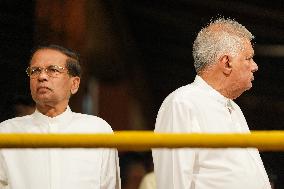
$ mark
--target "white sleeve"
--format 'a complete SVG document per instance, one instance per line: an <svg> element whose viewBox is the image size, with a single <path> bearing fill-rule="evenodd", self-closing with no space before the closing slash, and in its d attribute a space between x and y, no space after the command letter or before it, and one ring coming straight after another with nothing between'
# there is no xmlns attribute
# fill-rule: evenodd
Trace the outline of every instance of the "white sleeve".
<svg viewBox="0 0 284 189"><path fill-rule="evenodd" d="M156 178L157 185L157 189L172 189L191 188L193 184L194 176L193 171L197 154L197 150L193 149L185 148L187 149L159 149L153 150L154 169ZM199 127L196 118L192 115L190 106L188 104L180 103L173 103L169 104L162 105L159 111L156 122L155 128L155 132L160 133L166 132L167 133L177 133L192 132L193 128Z"/></svg>
<svg viewBox="0 0 284 189"><path fill-rule="evenodd" d="M8 187L7 184L8 186L8 181L6 173L6 164L3 157L2 152L1 150L0 152L0 189L3 189Z"/></svg>
<svg viewBox="0 0 284 189"><path fill-rule="evenodd" d="M149 172L151 173L146 174L143 178L140 184L138 189L156 189L156 184L154 172Z"/></svg>
<svg viewBox="0 0 284 189"><path fill-rule="evenodd" d="M120 177L119 160L118 157L118 153L116 149L103 149L102 169L100 179L101 177L101 189L119 189L121 188Z"/></svg>

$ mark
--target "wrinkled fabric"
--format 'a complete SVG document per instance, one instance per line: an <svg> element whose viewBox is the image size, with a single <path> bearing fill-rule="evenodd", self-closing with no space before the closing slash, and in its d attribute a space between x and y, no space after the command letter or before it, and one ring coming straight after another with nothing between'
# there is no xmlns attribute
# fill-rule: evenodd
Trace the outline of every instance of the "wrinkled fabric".
<svg viewBox="0 0 284 189"><path fill-rule="evenodd" d="M115 189L120 188L118 157L117 151L114 149L99 148L93 149L61 149L56 148L52 149L1 149L0 154L0 185L3 188L7 187L10 189L97 189ZM111 133L113 129L103 120L94 116L72 112L68 106L65 112L53 118L47 117L36 110L32 115L14 118L0 123L0 133L54 133L58 134L63 133Z"/></svg>
<svg viewBox="0 0 284 189"><path fill-rule="evenodd" d="M238 148L214 149L182 148L184 149L161 149L153 150L154 167L158 189L240 189L244 188L255 189L271 189L268 177L257 149L249 148L242 149ZM249 129L244 116L238 105L231 100L224 97L210 86L200 77L196 76L195 81L191 84L181 87L169 95L164 101L160 108L156 121L155 132L160 133L248 133Z"/></svg>

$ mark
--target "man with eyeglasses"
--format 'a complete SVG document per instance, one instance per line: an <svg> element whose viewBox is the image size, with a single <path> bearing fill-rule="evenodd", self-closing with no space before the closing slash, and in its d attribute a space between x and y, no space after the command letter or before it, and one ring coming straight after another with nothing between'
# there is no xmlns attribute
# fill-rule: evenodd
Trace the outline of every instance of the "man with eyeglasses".
<svg viewBox="0 0 284 189"><path fill-rule="evenodd" d="M94 116L77 113L72 112L68 105L70 97L78 91L80 82L81 72L81 68L77 54L70 50L56 45L51 45L37 48L32 55L30 64L26 71L30 78L30 88L32 97L36 104L36 111L31 115L18 117L5 121L0 124L0 132L5 133L112 133L110 125L102 119ZM0 188L19 189L115 189L120 188L119 168L117 150L100 148L98 149L0 149Z"/></svg>

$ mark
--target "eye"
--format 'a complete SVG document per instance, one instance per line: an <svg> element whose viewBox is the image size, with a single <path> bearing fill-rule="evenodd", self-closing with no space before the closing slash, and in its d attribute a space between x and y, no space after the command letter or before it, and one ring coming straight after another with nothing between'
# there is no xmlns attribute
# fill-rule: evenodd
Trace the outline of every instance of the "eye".
<svg viewBox="0 0 284 189"><path fill-rule="evenodd" d="M254 58L253 57L250 57L246 58L246 60L250 61Z"/></svg>
<svg viewBox="0 0 284 189"><path fill-rule="evenodd" d="M56 66L50 66L47 68L48 72L53 73L60 73L60 68Z"/></svg>
<svg viewBox="0 0 284 189"><path fill-rule="evenodd" d="M42 70L38 67L34 67L30 68L30 75L36 75L40 73L41 71Z"/></svg>

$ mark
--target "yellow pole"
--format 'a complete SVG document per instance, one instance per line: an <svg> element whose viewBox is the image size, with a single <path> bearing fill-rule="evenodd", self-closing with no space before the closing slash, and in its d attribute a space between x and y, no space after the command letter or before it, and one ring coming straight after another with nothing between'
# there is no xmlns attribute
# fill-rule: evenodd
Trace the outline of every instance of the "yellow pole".
<svg viewBox="0 0 284 189"><path fill-rule="evenodd" d="M113 134L8 134L4 133L0 134L0 148L96 148L100 147L105 148L117 148L118 150L141 151L149 150L152 148L181 148L185 147L200 148L226 148L230 147L235 148L241 148L250 147L257 148L262 151L284 151L284 131L255 131L250 134L233 134L235 133L227 134L184 134L154 133L150 131L120 131Z"/></svg>

